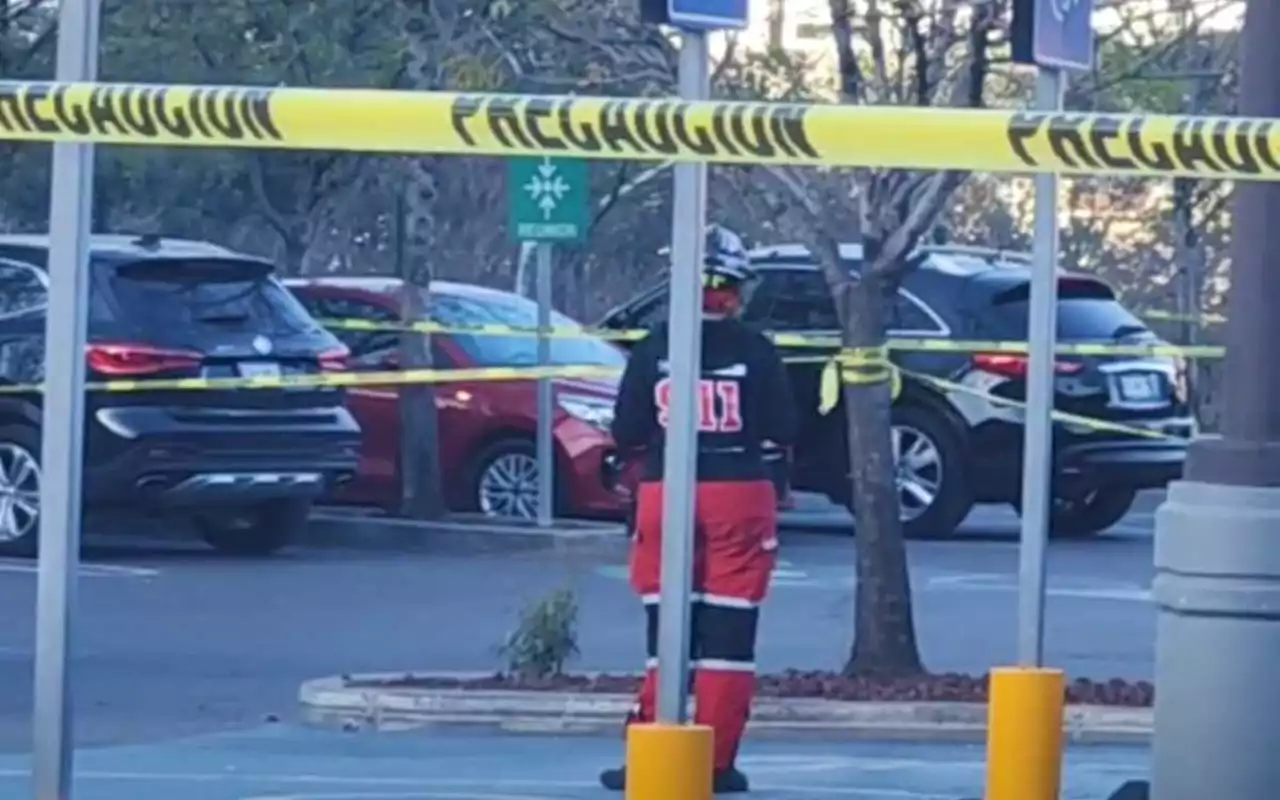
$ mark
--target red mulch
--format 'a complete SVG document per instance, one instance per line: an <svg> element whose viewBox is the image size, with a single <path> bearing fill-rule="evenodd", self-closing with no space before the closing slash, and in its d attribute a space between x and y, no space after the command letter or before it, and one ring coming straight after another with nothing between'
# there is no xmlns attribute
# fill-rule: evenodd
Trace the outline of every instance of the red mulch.
<svg viewBox="0 0 1280 800"><path fill-rule="evenodd" d="M757 690L758 696L879 702L985 702L987 698L987 677L958 674L936 674L902 679L848 677L829 672L788 671L780 674L758 676ZM631 694L636 690L638 678L631 675L565 675L542 679L533 679L497 673L488 677L469 679L443 678L407 674L399 678L374 681L347 680L347 685L354 688L462 690L553 691L605 694ZM1082 678L1067 683L1066 699L1069 704L1129 707L1150 707L1154 698L1154 687L1150 682L1115 679L1101 681Z"/></svg>

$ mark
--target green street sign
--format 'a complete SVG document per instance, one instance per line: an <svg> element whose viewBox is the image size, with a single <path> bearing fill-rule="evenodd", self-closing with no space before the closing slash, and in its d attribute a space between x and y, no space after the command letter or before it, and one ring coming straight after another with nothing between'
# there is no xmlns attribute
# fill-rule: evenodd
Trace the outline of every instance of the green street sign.
<svg viewBox="0 0 1280 800"><path fill-rule="evenodd" d="M509 216L508 231L516 241L544 241L557 242L581 240L586 237L589 217L587 164L584 160L529 157L508 158L507 187Z"/></svg>

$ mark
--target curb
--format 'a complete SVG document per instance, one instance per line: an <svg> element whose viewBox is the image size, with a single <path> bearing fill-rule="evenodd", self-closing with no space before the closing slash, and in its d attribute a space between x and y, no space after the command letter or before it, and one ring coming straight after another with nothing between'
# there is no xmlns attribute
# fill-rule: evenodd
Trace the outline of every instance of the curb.
<svg viewBox="0 0 1280 800"><path fill-rule="evenodd" d="M300 543L303 547L405 552L423 551L438 552L458 551L466 553L559 550L589 550L614 551L625 549L624 527L620 524L556 520L552 527L540 528L532 524L506 524L458 515L439 521L409 520L341 510L324 509L310 515L306 537Z"/></svg>
<svg viewBox="0 0 1280 800"><path fill-rule="evenodd" d="M322 678L304 682L298 693L304 719L315 724L369 727L376 729L439 725L487 726L515 732L558 734L617 734L634 699L627 695L531 691L431 690L348 687L348 681L372 682L402 679L408 676L467 679L484 676L477 673L386 673ZM828 738L929 742L984 742L988 706L978 703L854 702L812 699L756 698L748 728L757 736L791 736L816 735ZM1063 731L1071 742L1105 744L1146 744L1151 740L1152 710L1095 706L1068 706Z"/></svg>

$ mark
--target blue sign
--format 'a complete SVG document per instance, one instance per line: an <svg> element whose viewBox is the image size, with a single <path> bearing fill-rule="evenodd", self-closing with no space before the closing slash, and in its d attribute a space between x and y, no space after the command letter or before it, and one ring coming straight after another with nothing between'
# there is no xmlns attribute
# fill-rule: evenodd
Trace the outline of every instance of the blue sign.
<svg viewBox="0 0 1280 800"><path fill-rule="evenodd" d="M724 29L728 28L739 29L748 27L748 0L667 0L667 15L669 24L687 29L704 30Z"/></svg>
<svg viewBox="0 0 1280 800"><path fill-rule="evenodd" d="M1092 27L1093 0L1033 0L1034 6L1032 45L1032 60L1039 66L1061 69L1090 70L1094 67L1094 35Z"/></svg>

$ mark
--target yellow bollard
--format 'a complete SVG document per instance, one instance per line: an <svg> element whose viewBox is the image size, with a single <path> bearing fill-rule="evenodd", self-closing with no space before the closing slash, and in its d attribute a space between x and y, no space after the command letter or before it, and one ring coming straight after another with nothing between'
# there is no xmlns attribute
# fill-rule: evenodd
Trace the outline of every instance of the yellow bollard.
<svg viewBox="0 0 1280 800"><path fill-rule="evenodd" d="M713 776L713 731L709 726L656 724L635 724L628 726L626 740L626 800L711 800Z"/></svg>
<svg viewBox="0 0 1280 800"><path fill-rule="evenodd" d="M1064 697L1064 676L1061 670L1029 667L993 668L990 673L985 800L1058 800L1061 779Z"/></svg>

